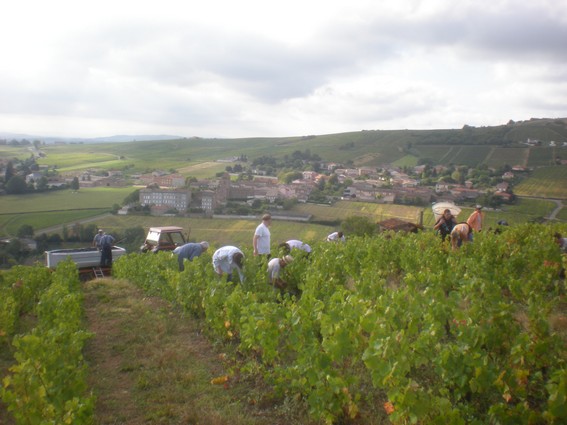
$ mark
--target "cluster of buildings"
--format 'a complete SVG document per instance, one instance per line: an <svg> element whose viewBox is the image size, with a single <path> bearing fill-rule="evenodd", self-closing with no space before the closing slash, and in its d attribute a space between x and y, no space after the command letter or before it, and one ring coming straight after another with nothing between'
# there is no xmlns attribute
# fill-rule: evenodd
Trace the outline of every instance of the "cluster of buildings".
<svg viewBox="0 0 567 425"><path fill-rule="evenodd" d="M302 171L302 177L287 184L280 183L276 177L264 176L255 176L253 180L243 180L233 181L228 173L216 179L193 180L187 184L182 176L174 174L169 175L157 173L139 176L138 182L146 187L140 190L139 202L143 206L149 206L154 214L162 214L172 210L183 212L190 210L201 211L206 214L212 214L216 209L225 205L229 202L246 202L250 204L257 200L273 203L279 200L293 199L302 203L307 202L313 190L320 187L321 179L330 179L330 175L311 171ZM344 200L359 201L391 204L396 203L404 204L425 205L440 199L458 202L472 202L483 192L474 188L472 181L466 181L464 185L443 183L439 183L434 187L420 185L420 181L395 169L389 169L379 173L375 168L340 168L339 164L331 163L327 165L331 175L336 174L338 182L348 184L340 198ZM493 191L505 200L510 200L509 185L508 181L514 178L513 172L509 172L502 176L502 181ZM416 167L415 172L421 173L420 167Z"/></svg>

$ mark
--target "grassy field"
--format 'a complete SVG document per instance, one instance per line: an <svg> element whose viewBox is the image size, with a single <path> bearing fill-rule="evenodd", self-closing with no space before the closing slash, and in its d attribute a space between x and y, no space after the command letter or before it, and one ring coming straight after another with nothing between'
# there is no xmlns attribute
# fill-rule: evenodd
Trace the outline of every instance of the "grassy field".
<svg viewBox="0 0 567 425"><path fill-rule="evenodd" d="M316 204L297 204L293 210L304 214L311 214L314 221L326 221L330 222L342 220L351 215L364 216L372 220L377 222L395 217L413 222L418 222L419 218L419 214L422 208L409 206L382 204L378 204L361 202L339 201L332 206L328 206Z"/></svg>
<svg viewBox="0 0 567 425"><path fill-rule="evenodd" d="M422 145L424 146L419 146L412 148L412 153L414 151L419 158L428 159L435 163L441 163L441 159L453 148L449 146L429 145Z"/></svg>
<svg viewBox="0 0 567 425"><path fill-rule="evenodd" d="M134 190L132 187L118 188L98 187L100 188L83 188L77 191L67 190L63 190L29 194L23 195L7 195L2 197L2 202L0 208L0 214L13 213L55 211L83 209L90 208L106 208L110 207L115 203L121 203L125 197Z"/></svg>
<svg viewBox="0 0 567 425"><path fill-rule="evenodd" d="M419 157L412 155L405 155L405 156L396 161L392 163L393 166L398 167L402 167L406 166L413 167L417 165Z"/></svg>
<svg viewBox="0 0 567 425"><path fill-rule="evenodd" d="M214 346L203 334L202 323L181 312L160 298L148 296L131 283L117 279L95 279L84 285L85 303L85 324L94 336L86 343L85 356L89 366L89 388L96 394L95 421L99 424L172 424L253 425L310 424L305 412L271 400L268 387L246 380L233 379L226 385L211 385L211 379L230 373L231 362L225 361L227 347Z"/></svg>
<svg viewBox="0 0 567 425"><path fill-rule="evenodd" d="M567 221L567 203L565 203L564 202L563 207L557 215L556 217L558 220Z"/></svg>
<svg viewBox="0 0 567 425"><path fill-rule="evenodd" d="M490 155L485 159L484 163L488 166L497 168L503 164L507 164L512 166L517 165L523 166L527 166L527 158L529 154L529 148L501 148L497 147L492 150Z"/></svg>
<svg viewBox="0 0 567 425"><path fill-rule="evenodd" d="M106 215L102 218L96 218L101 214L101 210L69 211L49 213L42 212L23 214L10 214L0 215L0 229L4 234L13 235L22 224L31 224L36 230L65 223L68 227L79 221L94 217L91 221L111 232L121 232L125 228L140 226L146 230L153 226L173 225L183 227L189 234L189 238L194 241L208 240L216 245L238 245L251 243L255 227L259 224L259 218L241 219L201 218ZM374 222L378 222L391 218L398 218L414 223L420 223L420 214L423 214L423 225L430 230L434 223L434 218L430 208L396 205L389 205L358 202L341 201L332 206L312 204L299 204L294 207L293 212L312 215L312 222L304 222L286 221L275 219L271 230L274 243L292 239L298 239L310 242L324 239L328 233L340 229L340 222L350 216L363 216ZM512 224L522 223L531 219L548 215L556 205L551 201L532 199L519 199L517 205L503 207L501 211L486 211L486 219L485 228L496 227L498 220L505 220ZM463 207L458 219L463 222L474 209Z"/></svg>
<svg viewBox="0 0 567 425"><path fill-rule="evenodd" d="M104 188L85 188L78 191L64 190L23 195L6 195L1 198L0 207L0 235L9 236L15 234L20 226L26 224L32 225L35 230L64 223L71 223L109 211L114 204L121 204L124 198L135 189L131 188Z"/></svg>
<svg viewBox="0 0 567 425"><path fill-rule="evenodd" d="M546 147L534 147L536 148L531 148L528 160L528 167L535 167L550 166L554 164L556 155L556 148Z"/></svg>
<svg viewBox="0 0 567 425"><path fill-rule="evenodd" d="M15 158L21 160L25 159L30 157L31 151L26 147L6 145L0 145L0 160L11 160Z"/></svg>
<svg viewBox="0 0 567 425"><path fill-rule="evenodd" d="M490 154L492 147L490 146L482 146L464 145L466 146L461 146L454 150L451 155L445 158L443 162L445 165L454 164L461 164L473 167L477 166L483 163L486 157Z"/></svg>
<svg viewBox="0 0 567 425"><path fill-rule="evenodd" d="M190 165L185 166L181 168L177 168L177 172L187 177L190 176L198 178L210 178L214 177L217 173L225 171L227 166L231 166L235 164L231 163L223 163L208 161L206 162Z"/></svg>
<svg viewBox="0 0 567 425"><path fill-rule="evenodd" d="M17 234L19 228L24 225L30 225L36 230L60 225L63 223L70 225L77 222L83 222L90 218L97 217L110 209L90 209L88 210L73 210L54 212L47 212L25 213L4 215L0 215L0 236L13 236Z"/></svg>
<svg viewBox="0 0 567 425"><path fill-rule="evenodd" d="M252 244L252 240L255 229L260 222L258 218L244 219L223 219L167 217L135 216L109 216L97 221L97 225L103 227L110 233L120 232L126 228L141 226L146 232L149 227L174 225L182 227L188 234L190 240L195 241L207 240L215 246L232 245L240 246ZM297 239L309 242L324 240L327 235L336 229L331 226L300 222L291 222L274 219L270 229L272 242L276 244L292 239Z"/></svg>
<svg viewBox="0 0 567 425"><path fill-rule="evenodd" d="M567 166L554 166L535 169L528 178L524 180L514 188L514 192L518 195L525 196L532 196L550 198L567 199Z"/></svg>

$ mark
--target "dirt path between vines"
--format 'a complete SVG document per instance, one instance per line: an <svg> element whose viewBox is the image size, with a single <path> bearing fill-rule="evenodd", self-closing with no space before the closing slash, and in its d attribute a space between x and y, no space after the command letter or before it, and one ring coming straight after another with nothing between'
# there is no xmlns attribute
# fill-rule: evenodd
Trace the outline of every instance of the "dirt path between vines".
<svg viewBox="0 0 567 425"><path fill-rule="evenodd" d="M182 315L161 299L146 296L132 284L124 280L98 279L85 283L85 311L88 329L95 334L87 344L85 355L90 371L89 385L97 398L95 424L202 424L206 425L251 424L289 425L308 423L288 406L276 405L274 399L253 383L231 377L225 385L215 385L210 382L215 377L230 375L229 366L222 360L224 356L199 332L198 321Z"/></svg>

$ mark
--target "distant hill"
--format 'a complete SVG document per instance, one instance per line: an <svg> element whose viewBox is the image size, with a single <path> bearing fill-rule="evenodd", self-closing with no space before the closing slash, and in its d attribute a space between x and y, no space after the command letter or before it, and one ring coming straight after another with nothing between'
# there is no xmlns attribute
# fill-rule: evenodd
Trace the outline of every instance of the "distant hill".
<svg viewBox="0 0 567 425"><path fill-rule="evenodd" d="M104 137L90 138L68 137L60 137L42 136L26 134L14 133L0 132L0 139L5 139L9 141L14 139L19 141L20 140L26 139L30 141L39 140L46 143L62 142L73 143L95 143L118 142L147 141L169 140L182 138L180 136L170 135L117 135Z"/></svg>
<svg viewBox="0 0 567 425"><path fill-rule="evenodd" d="M551 119L533 119L508 123L500 126L476 127L466 125L459 129L417 130L367 130L335 134L261 138L257 137L232 139L144 135L140 136L115 136L91 139L59 139L73 144L73 151L85 153L85 160L91 167L93 144L105 144L102 152L121 158L119 162L106 162L104 167L119 167L125 162L132 168L139 170L162 168L167 169L181 169L194 164L245 155L250 161L263 156L283 157L298 151L309 151L320 156L324 160L359 166L373 167L389 164L400 166L426 163L448 165L452 164L473 166L482 165L497 167L507 164L534 167L554 165L557 159L567 159L567 147L562 147L567 140L567 118ZM53 155L68 155L71 151L69 145L45 149L50 158L42 161L62 166L64 159ZM542 141L539 146L527 146L528 139Z"/></svg>

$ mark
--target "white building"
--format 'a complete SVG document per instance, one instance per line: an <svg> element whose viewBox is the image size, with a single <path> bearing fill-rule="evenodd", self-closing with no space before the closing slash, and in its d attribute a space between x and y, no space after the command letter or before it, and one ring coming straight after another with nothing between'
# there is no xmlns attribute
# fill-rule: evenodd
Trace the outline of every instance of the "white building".
<svg viewBox="0 0 567 425"><path fill-rule="evenodd" d="M176 190L154 189L146 189L140 189L140 205L159 206L164 206L177 209L179 211L184 211L189 207L191 199L191 192L187 190Z"/></svg>

